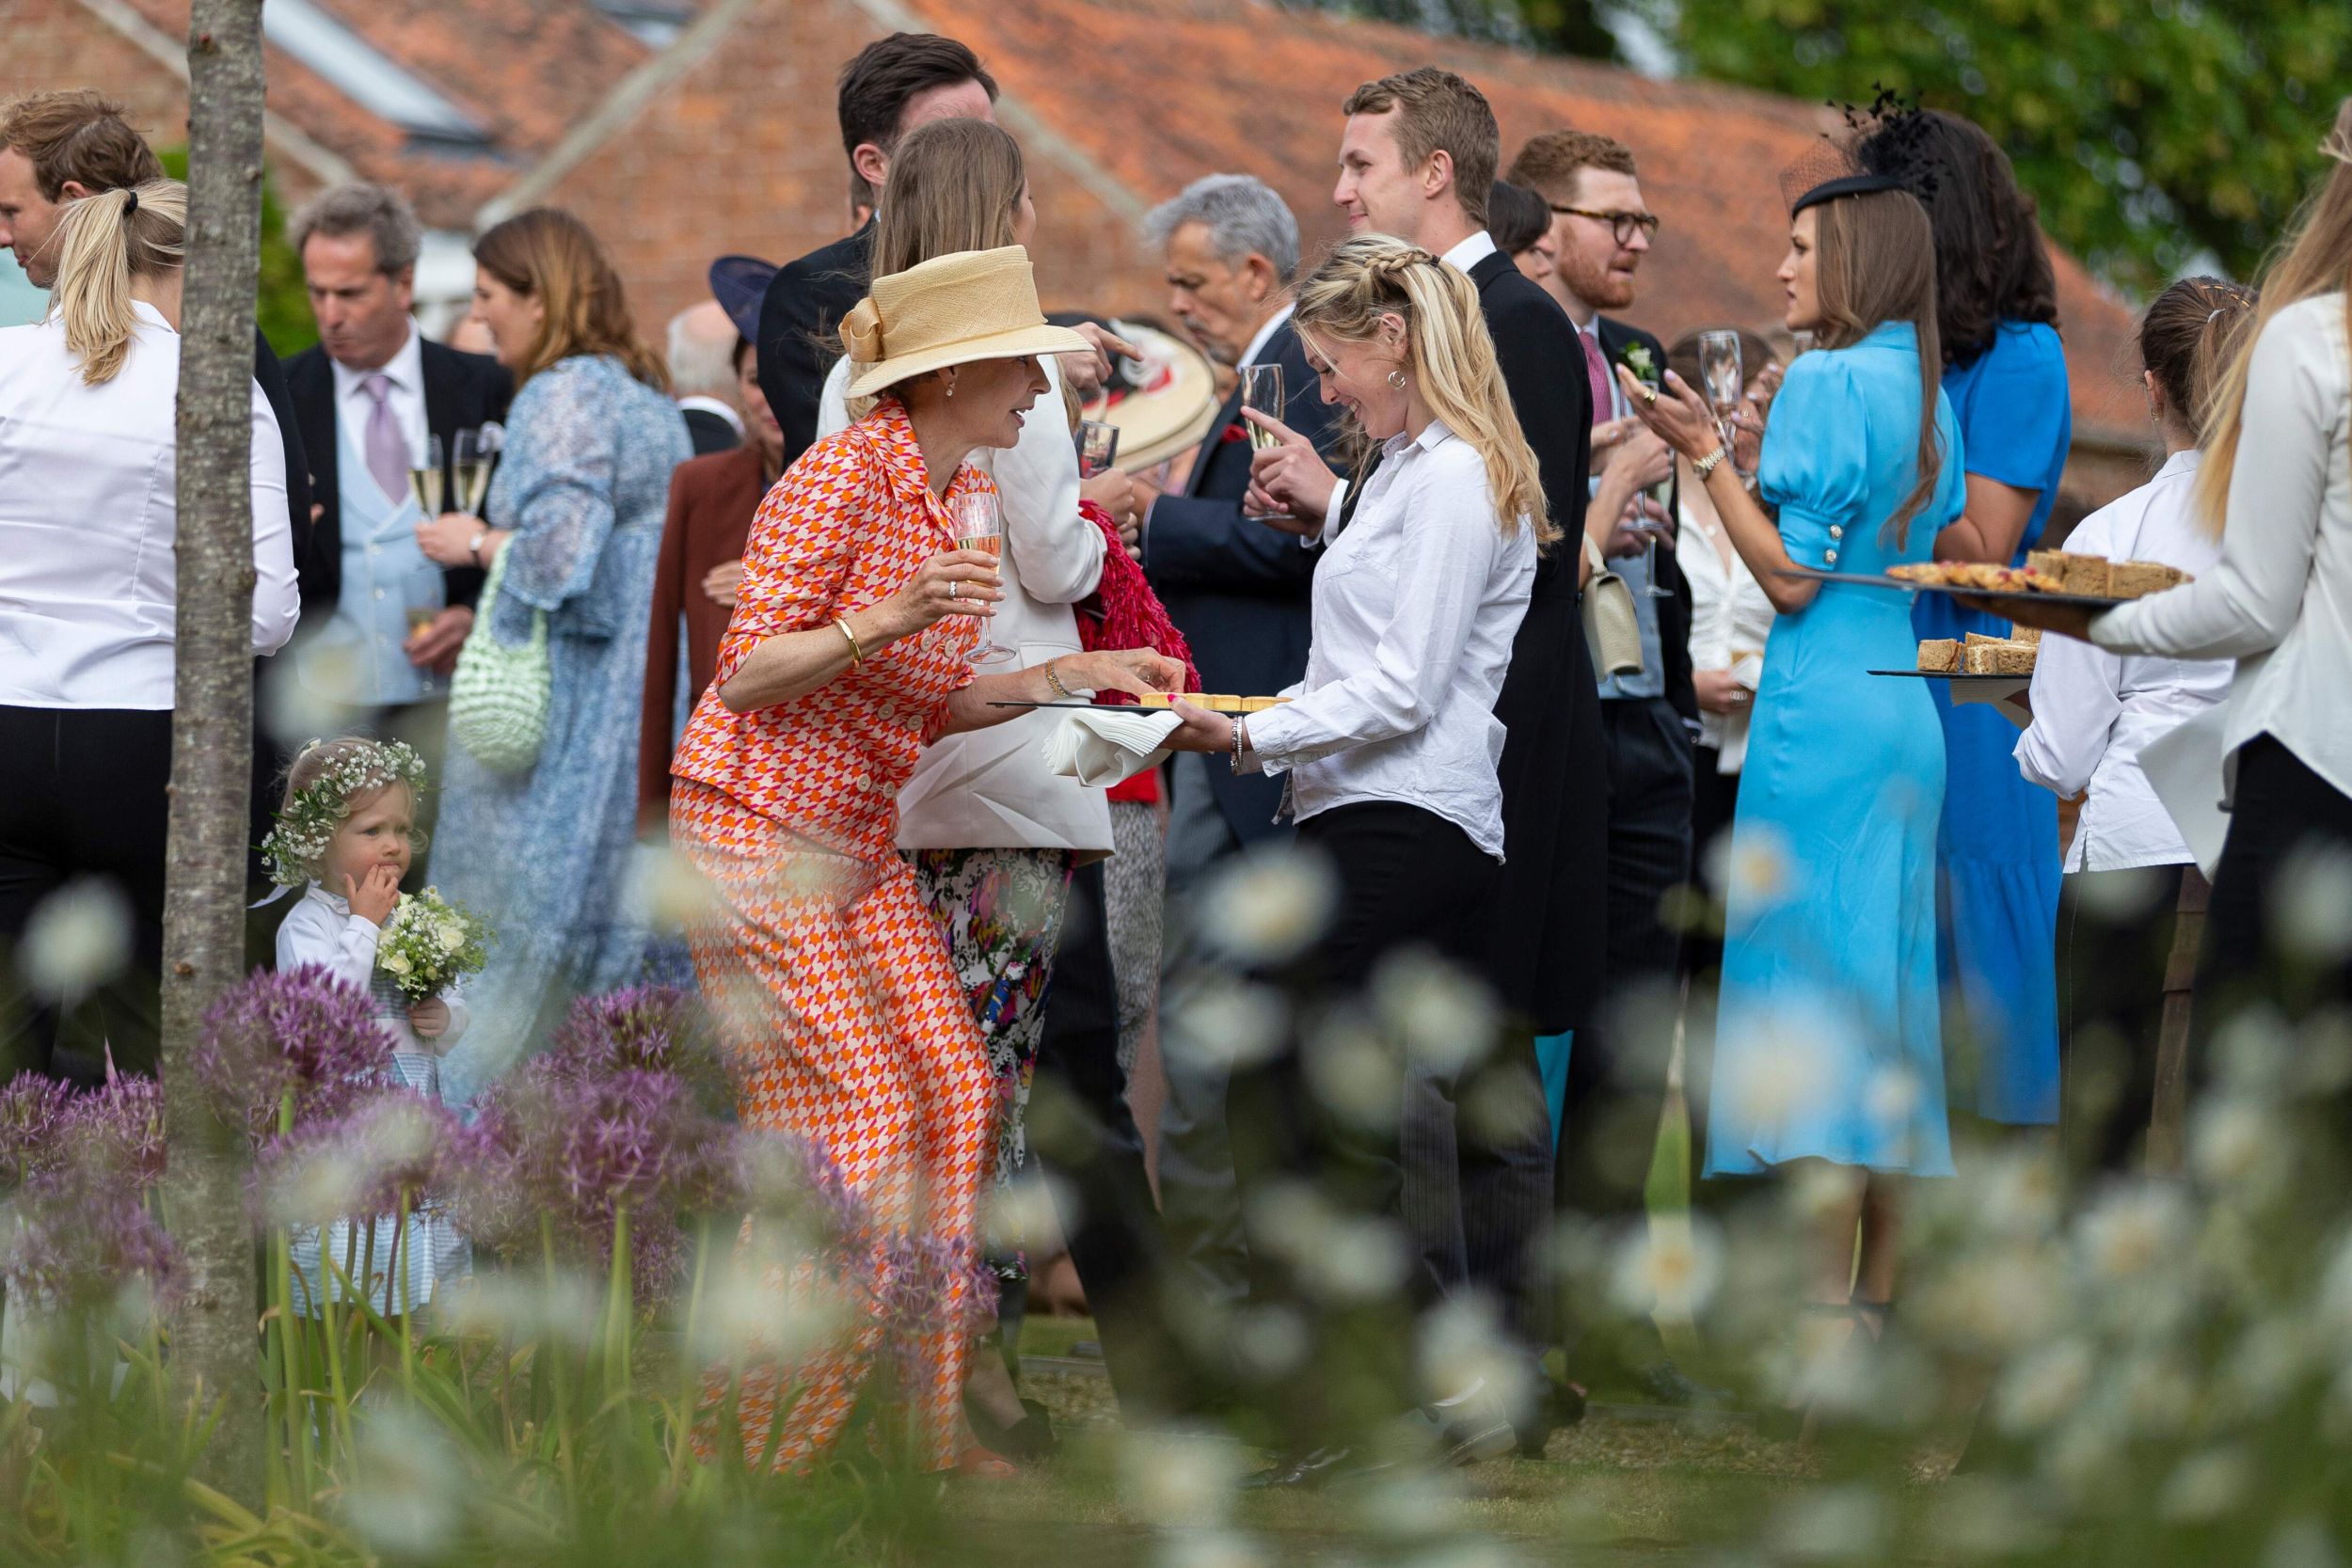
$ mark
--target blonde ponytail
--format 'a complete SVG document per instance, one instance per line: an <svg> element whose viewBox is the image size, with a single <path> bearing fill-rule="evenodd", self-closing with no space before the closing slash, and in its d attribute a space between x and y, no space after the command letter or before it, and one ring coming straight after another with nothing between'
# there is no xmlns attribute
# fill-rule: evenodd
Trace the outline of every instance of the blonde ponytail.
<svg viewBox="0 0 2352 1568"><path fill-rule="evenodd" d="M1523 436L1470 279L1426 251L1389 236L1364 233L1339 244L1299 288L1295 325L1303 341L1370 341L1376 334L1381 317L1394 313L1406 322L1406 373L1416 378L1423 402L1452 433L1481 452L1502 537L1515 536L1522 517L1531 519L1539 547L1561 538L1561 531L1549 516L1535 456Z"/></svg>
<svg viewBox="0 0 2352 1568"><path fill-rule="evenodd" d="M135 330L132 282L181 267L184 254L185 186L160 179L80 198L68 206L52 243L58 247L57 273L49 310L63 321L69 351L80 361L85 385L97 386L111 380L122 368Z"/></svg>

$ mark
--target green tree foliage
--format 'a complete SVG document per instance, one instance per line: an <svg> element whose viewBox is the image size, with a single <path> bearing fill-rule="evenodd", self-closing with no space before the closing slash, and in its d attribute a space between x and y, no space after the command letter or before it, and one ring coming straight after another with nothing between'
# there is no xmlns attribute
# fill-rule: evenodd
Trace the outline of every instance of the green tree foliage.
<svg viewBox="0 0 2352 1568"><path fill-rule="evenodd" d="M2050 232L2106 277L2137 288L2210 258L2239 277L2252 272L2320 167L2313 150L2352 81L2352 7L2340 0L1629 0L1629 8L1665 34L1696 73L1804 98L1866 101L1878 82L1978 120L2007 147Z"/></svg>
<svg viewBox="0 0 2352 1568"><path fill-rule="evenodd" d="M274 185L265 176L262 200L262 227L257 322L281 359L317 341L316 323L310 309L300 261L285 237L285 211L275 194ZM160 149L158 155L170 178L185 181L187 175L187 150L183 145Z"/></svg>

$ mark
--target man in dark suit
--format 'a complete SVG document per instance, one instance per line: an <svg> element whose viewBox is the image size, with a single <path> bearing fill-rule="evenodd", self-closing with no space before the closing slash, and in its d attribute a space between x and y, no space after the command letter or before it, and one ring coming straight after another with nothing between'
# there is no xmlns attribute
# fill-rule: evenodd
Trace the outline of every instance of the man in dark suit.
<svg viewBox="0 0 2352 1568"><path fill-rule="evenodd" d="M734 403L739 345L746 341L717 300L706 300L678 312L668 324L665 360L671 393L687 425L694 456L700 456L740 448L746 437L744 415Z"/></svg>
<svg viewBox="0 0 2352 1568"><path fill-rule="evenodd" d="M993 121L997 86L967 45L938 35L895 33L867 46L848 63L838 81L837 113L843 142L854 176L863 182L870 202L877 201L887 179L891 151L906 133L935 119L972 118ZM771 283L760 310L756 359L762 389L785 435L784 462L787 467L816 438L821 386L837 350L833 341L839 321L866 292L874 225L870 218L854 232L781 267Z"/></svg>
<svg viewBox="0 0 2352 1568"><path fill-rule="evenodd" d="M409 314L421 230L405 198L383 185L354 183L329 189L295 214L288 228L302 262L322 341L287 362L288 382L315 483L319 516L298 537L296 562L305 610L304 640L290 673L318 697L356 708L438 758L447 675L470 627L483 577L480 569L437 567L418 549L407 470L423 464L429 438L438 439L444 468L444 511L463 511L471 499L458 493L453 463L457 434L502 420L512 394L512 375L495 360L425 340Z"/></svg>
<svg viewBox="0 0 2352 1568"><path fill-rule="evenodd" d="M1507 853L1487 944L1487 976L1511 1021L1493 1055L1464 1078L1408 1072L1403 1127L1404 1202L1424 1277L1447 1291L1477 1287L1502 1302L1505 1330L1534 1364L1549 1338L1549 1292L1539 1255L1552 1212L1553 1152L1533 1048L1534 1036L1581 1025L1600 991L1608 795L1597 686L1579 615L1580 553L1590 455L1590 391L1581 377L1561 372L1580 360L1573 330L1562 309L1499 251L1484 229L1486 197L1499 162L1499 128L1482 93L1453 72L1428 67L1360 87L1347 101L1335 198L1353 230L1395 234L1463 270L1478 289L1482 312L1562 542L1542 560L1495 712L1507 728L1500 771ZM1514 1432L1486 1406L1449 1412L1446 1454L1462 1461L1508 1449ZM1327 474L1318 494L1285 495L1309 515L1337 510L1336 529L1345 529L1349 501ZM1350 1462L1318 1454L1280 1471L1276 1483L1307 1483ZM1534 1436L1540 1418L1510 1412Z"/></svg>
<svg viewBox="0 0 2352 1568"><path fill-rule="evenodd" d="M1600 1017L1567 1040L1538 1042L1565 1055L1566 1078L1555 1196L1563 1211L1609 1227L1641 1219L1671 1058L1680 936L1661 915L1661 899L1691 878L1693 732L1698 719L1689 652L1691 603L1672 548L1596 515L1613 535L1601 544L1633 590L1645 669L1600 681L1610 768L1608 990ZM1632 305L1637 270L1658 223L1643 198L1631 150L1607 135L1564 129L1534 137L1514 160L1510 179L1543 195L1551 211L1551 293L1576 327L1599 425L1613 436L1598 505L1620 515L1632 481L1672 474L1672 457L1630 416L1612 369L1634 350L1652 379L1662 379L1666 350L1656 337L1601 312ZM1653 1402L1691 1403L1707 1394L1674 1366L1653 1328L1642 1323L1629 1343L1571 1345L1570 1375L1585 1382L1606 1373L1629 1373ZM1650 594L1652 560L1663 598Z"/></svg>
<svg viewBox="0 0 2352 1568"><path fill-rule="evenodd" d="M1135 546L1169 616L1185 635L1207 691L1269 696L1303 677L1311 635L1309 603L1316 555L1298 539L1245 515L1251 456L1237 388L1216 413L1182 484L1165 494L1138 476ZM1289 322L1300 244L1295 217L1273 189L1247 175L1213 175L1195 182L1146 217L1146 234L1163 254L1173 313L1214 358L1228 366L1275 365L1283 372L1283 420L1329 453L1340 436L1338 410L1321 401L1319 383ZM1224 1064L1186 1052L1179 1033L1162 1034L1169 1097L1163 1110L1158 1174L1171 1249L1190 1266L1191 1283L1214 1300L1237 1301L1243 1292L1245 1257L1232 1149L1226 1132ZM1187 933L1184 908L1220 862L1248 847L1289 837L1290 828L1276 821L1283 794L1279 779L1235 774L1220 761L1187 753L1172 766L1168 849L1168 938L1164 948L1164 1004L1170 1014L1214 975Z"/></svg>

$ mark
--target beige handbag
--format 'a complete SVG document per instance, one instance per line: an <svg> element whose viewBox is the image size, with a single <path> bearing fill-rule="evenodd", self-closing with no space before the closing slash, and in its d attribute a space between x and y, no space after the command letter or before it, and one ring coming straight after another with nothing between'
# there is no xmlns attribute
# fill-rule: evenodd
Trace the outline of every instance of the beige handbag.
<svg viewBox="0 0 2352 1568"><path fill-rule="evenodd" d="M1581 605L1583 628L1598 677L1640 673L1644 668L1637 611L1631 587L1606 565L1605 560L1589 534L1582 534L1583 547L1592 570L1584 589Z"/></svg>

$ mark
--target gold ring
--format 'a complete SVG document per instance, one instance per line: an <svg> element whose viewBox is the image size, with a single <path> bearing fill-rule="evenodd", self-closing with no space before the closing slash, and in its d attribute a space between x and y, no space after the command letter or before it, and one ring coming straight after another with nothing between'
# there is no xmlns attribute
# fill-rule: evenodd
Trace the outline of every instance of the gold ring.
<svg viewBox="0 0 2352 1568"><path fill-rule="evenodd" d="M1646 406L1654 406L1658 398L1656 389L1645 385L1642 389Z"/></svg>

